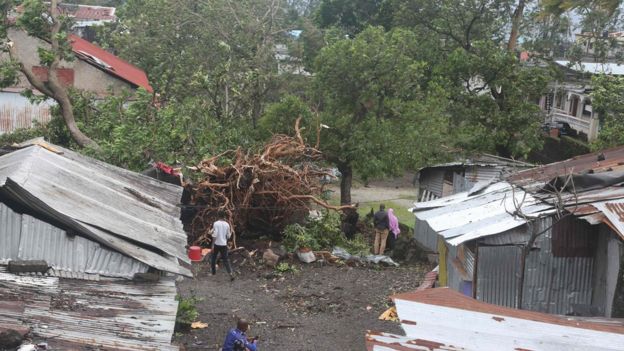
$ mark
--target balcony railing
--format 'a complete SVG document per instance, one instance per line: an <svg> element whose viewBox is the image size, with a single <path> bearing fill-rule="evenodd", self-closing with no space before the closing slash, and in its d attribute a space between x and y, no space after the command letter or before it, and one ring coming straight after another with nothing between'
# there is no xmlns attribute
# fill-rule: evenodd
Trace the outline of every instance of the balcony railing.
<svg viewBox="0 0 624 351"><path fill-rule="evenodd" d="M568 114L565 110L554 109L553 114L553 121L566 122L575 130L586 135L589 141L595 139L597 134L597 128L598 124L597 119L586 116L579 117Z"/></svg>

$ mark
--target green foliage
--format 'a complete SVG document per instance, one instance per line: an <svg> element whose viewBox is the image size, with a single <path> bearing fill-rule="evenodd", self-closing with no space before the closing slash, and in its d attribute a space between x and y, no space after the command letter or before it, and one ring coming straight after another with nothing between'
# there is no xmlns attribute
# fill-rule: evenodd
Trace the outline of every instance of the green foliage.
<svg viewBox="0 0 624 351"><path fill-rule="evenodd" d="M315 251L322 250L330 250L337 246L344 248L353 255L370 254L370 245L362 235L355 235L357 236L349 241L339 227L341 223L338 213L328 211L324 211L321 217L317 219L308 219L305 225L297 224L288 225L284 230L282 243L287 251L294 251L300 248L308 248Z"/></svg>
<svg viewBox="0 0 624 351"><path fill-rule="evenodd" d="M426 63L414 59L418 41L413 32L399 29L386 32L381 28L368 28L353 39L343 39L323 49L316 60L315 90L324 105L320 122L330 127L322 131L321 148L329 160L338 166L343 174L353 168L365 179L401 172L405 166L414 166L422 163L422 154L435 154L436 145L442 143L446 124L444 92L433 87L429 93L423 91L421 84ZM395 142L399 137L405 142Z"/></svg>
<svg viewBox="0 0 624 351"><path fill-rule="evenodd" d="M451 53L445 62L438 67L440 77L444 77L446 89L452 92L455 102L450 108L452 125L459 127L453 130L456 134L456 145L469 150L495 151L506 156L525 157L532 150L542 145L539 130L544 117L536 103L542 95L547 92L547 85L551 78L548 70L521 65L514 55L491 45L489 42L478 41L473 43L471 52L458 47Z"/></svg>
<svg viewBox="0 0 624 351"><path fill-rule="evenodd" d="M387 12L389 8L390 1L386 0L322 0L318 8L316 14L316 21L322 28L337 27L344 29L348 34L353 36L364 30L368 26L384 25L389 26Z"/></svg>
<svg viewBox="0 0 624 351"><path fill-rule="evenodd" d="M18 129L11 133L0 134L0 146L9 146L15 143L19 143L27 140L46 135L42 128L34 128Z"/></svg>
<svg viewBox="0 0 624 351"><path fill-rule="evenodd" d="M176 323L186 324L190 324L194 322L198 318L199 314L196 307L197 303L202 300L193 296L191 297L185 298L179 295L176 296L176 301L178 301L178 308L176 318Z"/></svg>
<svg viewBox="0 0 624 351"><path fill-rule="evenodd" d="M316 136L316 121L308 105L297 96L286 95L277 103L272 104L267 107L266 111L260 120L259 125L264 136L268 138L272 134L278 134L295 135L295 125L297 118L302 117L300 127L306 129L302 130L306 140L309 144L314 144Z"/></svg>
<svg viewBox="0 0 624 351"><path fill-rule="evenodd" d="M0 62L0 87L7 87L16 84L18 81L18 63L12 60L8 60Z"/></svg>
<svg viewBox="0 0 624 351"><path fill-rule="evenodd" d="M283 232L283 239L282 243L286 249L291 252L296 250L300 248L307 248L313 250L320 250L321 247L316 236L304 226L300 224L296 223L287 226Z"/></svg>
<svg viewBox="0 0 624 351"><path fill-rule="evenodd" d="M290 273L298 273L299 269L293 265L288 264L290 263L285 262L281 262L275 267L275 271L279 274Z"/></svg>
<svg viewBox="0 0 624 351"><path fill-rule="evenodd" d="M353 239L345 241L342 247L348 252L353 255L358 256L366 256L371 254L371 246L366 238L361 234L356 234Z"/></svg>
<svg viewBox="0 0 624 351"><path fill-rule="evenodd" d="M601 126L598 138L592 145L592 149L597 150L615 146L624 145L624 78L615 76L603 75L595 75L592 79L592 85L593 89L591 94L593 107L600 117Z"/></svg>

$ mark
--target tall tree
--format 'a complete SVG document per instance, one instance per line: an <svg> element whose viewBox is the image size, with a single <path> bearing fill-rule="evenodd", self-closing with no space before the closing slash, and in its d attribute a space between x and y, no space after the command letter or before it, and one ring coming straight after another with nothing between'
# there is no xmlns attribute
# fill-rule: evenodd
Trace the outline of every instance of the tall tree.
<svg viewBox="0 0 624 351"><path fill-rule="evenodd" d="M275 56L275 46L287 40L287 31L294 28L291 3L284 0L269 1L259 0L234 1L230 0L155 0L151 1L129 0L119 12L120 20L105 38L119 54L144 68L153 79L155 89L160 95L164 104L171 100L181 101L189 97L200 97L208 114L221 120L230 119L242 119L255 125L263 110L266 101L272 100L283 79L277 73L277 64Z"/></svg>
<svg viewBox="0 0 624 351"><path fill-rule="evenodd" d="M424 158L437 154L446 131L447 122L444 110L446 96L444 91L430 87L428 93L422 90L421 85L425 63L415 60L413 56L418 40L410 31L400 30L386 32L381 28L368 28L353 39L343 39L322 50L316 62L315 84L320 110L320 122L329 128L322 130L320 147L329 161L336 165L341 173L341 204L351 203L350 192L354 170L365 179L400 172L407 166L421 164Z"/></svg>
<svg viewBox="0 0 624 351"><path fill-rule="evenodd" d="M9 17L17 2L13 1L3 1L1 6L3 11L2 45L9 56L9 62L4 64L3 76L1 80L6 86L16 83L19 78L13 70L19 70L34 88L57 102L66 126L75 142L82 147L91 147L98 148L97 144L80 130L75 119L69 88L60 82L58 71L63 61L72 61L74 57L68 38L68 32L71 27L71 19L59 13L58 0L52 0L48 5L39 0L27 0L22 2L22 12L16 20ZM47 68L46 80L40 79L24 61L24 57L19 54L19 46L26 44L11 38L18 31L25 31L31 36L40 40L41 44L37 49L41 65Z"/></svg>

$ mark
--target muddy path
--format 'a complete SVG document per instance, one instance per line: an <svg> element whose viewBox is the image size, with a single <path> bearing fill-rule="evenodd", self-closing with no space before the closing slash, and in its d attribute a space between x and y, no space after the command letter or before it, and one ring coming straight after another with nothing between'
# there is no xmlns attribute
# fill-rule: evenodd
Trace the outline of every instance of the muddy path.
<svg viewBox="0 0 624 351"><path fill-rule="evenodd" d="M245 266L236 268L239 275L233 283L224 271L219 271L216 276L210 276L208 267L203 265L197 266L197 279L187 279L179 283L179 292L184 296L195 296L203 300L198 304L199 320L208 324L207 328L176 335L176 342L186 350L219 350L228 329L232 327L238 317L247 318L251 323L250 336L259 335L261 350L295 351L318 350L364 350L364 333L369 329L403 334L398 323L378 320L378 316L390 306L389 296L395 293L415 290L429 266L413 265L399 268L377 267L321 266L315 263L306 265L291 261L298 271L278 274L270 268Z"/></svg>

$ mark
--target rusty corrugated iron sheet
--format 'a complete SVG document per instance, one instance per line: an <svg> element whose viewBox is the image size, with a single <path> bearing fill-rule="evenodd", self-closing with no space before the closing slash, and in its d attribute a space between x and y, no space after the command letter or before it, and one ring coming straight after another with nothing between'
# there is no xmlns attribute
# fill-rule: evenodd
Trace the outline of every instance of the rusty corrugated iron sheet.
<svg viewBox="0 0 624 351"><path fill-rule="evenodd" d="M28 104L21 106L6 104L2 104L0 107L0 134L9 133L13 132L19 129L24 129L31 128L37 124L46 125L51 119L50 106L43 104L38 105L32 104ZM18 94L6 93L10 95L16 95Z"/></svg>
<svg viewBox="0 0 624 351"><path fill-rule="evenodd" d="M535 311L565 315L579 312L575 309L591 306L594 257L554 257L552 247L552 230L545 230L552 225L552 218L545 218L536 222L538 232L547 231L537 239L535 245L539 249L531 251L527 257L523 290L522 308Z"/></svg>
<svg viewBox="0 0 624 351"><path fill-rule="evenodd" d="M7 273L0 266L0 323L31 327L30 339L46 341L50 350L115 350L176 351L180 348L171 344L177 308L175 281L166 279L155 283L138 283L122 280L112 280L95 282L51 277L41 277L19 276Z"/></svg>
<svg viewBox="0 0 624 351"><path fill-rule="evenodd" d="M624 171L624 147L616 147L596 152L575 157L561 162L557 162L526 170L517 172L507 177L506 180L514 184L522 186L537 182L547 182L559 176L572 173L577 174L582 174L587 172L598 173L608 171Z"/></svg>
<svg viewBox="0 0 624 351"><path fill-rule="evenodd" d="M615 232L619 234L622 239L624 239L624 200L619 200L617 201L607 202L594 205L598 209L599 209L606 219L604 222L612 228Z"/></svg>

